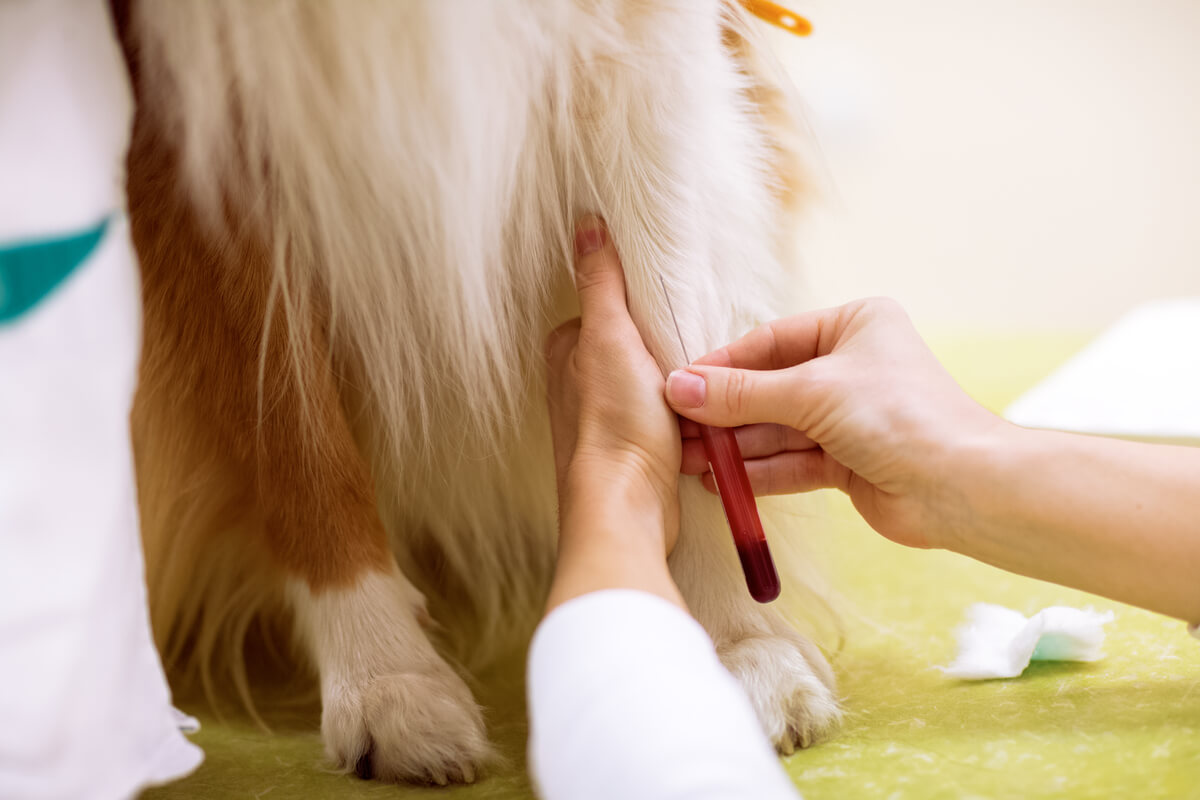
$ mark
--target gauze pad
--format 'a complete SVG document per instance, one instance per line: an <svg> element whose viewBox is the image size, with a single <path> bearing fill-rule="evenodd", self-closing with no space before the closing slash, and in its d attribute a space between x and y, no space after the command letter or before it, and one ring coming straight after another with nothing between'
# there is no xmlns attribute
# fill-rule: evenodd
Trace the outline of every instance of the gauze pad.
<svg viewBox="0 0 1200 800"><path fill-rule="evenodd" d="M1104 639L1103 626L1114 619L1113 613L1058 606L1046 608L1029 618L1016 611L994 604L976 603L967 610L967 622L956 631L959 647L957 658L950 666L941 668L947 676L969 680L1019 677L1031 660L1094 662L1103 656L1101 650Z"/></svg>

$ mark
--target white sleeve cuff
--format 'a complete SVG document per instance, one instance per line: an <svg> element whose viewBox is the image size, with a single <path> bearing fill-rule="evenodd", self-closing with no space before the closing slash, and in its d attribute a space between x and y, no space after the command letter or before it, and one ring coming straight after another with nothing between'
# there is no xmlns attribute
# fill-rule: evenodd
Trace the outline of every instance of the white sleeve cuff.
<svg viewBox="0 0 1200 800"><path fill-rule="evenodd" d="M528 670L528 696L531 731L529 747L530 770L540 795L547 800L590 800L594 798L687 798L691 800L794 798L798 796L774 754L741 687L723 667L705 630L681 609L656 596L634 590L607 590L582 596L555 609L541 624L531 645Z"/></svg>

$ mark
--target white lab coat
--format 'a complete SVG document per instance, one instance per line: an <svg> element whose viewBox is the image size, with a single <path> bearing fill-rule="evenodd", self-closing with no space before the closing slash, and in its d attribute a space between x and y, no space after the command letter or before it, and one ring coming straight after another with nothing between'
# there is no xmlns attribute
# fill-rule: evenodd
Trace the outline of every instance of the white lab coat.
<svg viewBox="0 0 1200 800"><path fill-rule="evenodd" d="M124 215L123 172L133 105L126 72L104 0L5 0L0 3L0 250L31 241L65 238L110 219L97 247L63 282L27 312L0 325L0 798L120 798L194 770L203 754L178 731L168 689L149 629L128 420L140 349L140 301L137 271Z"/></svg>
<svg viewBox="0 0 1200 800"><path fill-rule="evenodd" d="M529 655L527 690L530 722L529 761L534 784L543 800L796 800L799 796L765 736L742 688L722 665L705 630L681 609L656 596L632 590L606 590L578 597L553 610L536 631Z"/></svg>

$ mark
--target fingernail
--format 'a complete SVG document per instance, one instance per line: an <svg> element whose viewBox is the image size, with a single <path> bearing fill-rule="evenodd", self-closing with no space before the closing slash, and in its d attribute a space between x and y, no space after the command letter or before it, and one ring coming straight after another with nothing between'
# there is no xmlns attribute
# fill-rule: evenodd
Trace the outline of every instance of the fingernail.
<svg viewBox="0 0 1200 800"><path fill-rule="evenodd" d="M579 221L576 227L575 242L576 256L583 256L601 249L606 241L606 233L602 221L594 215L588 215Z"/></svg>
<svg viewBox="0 0 1200 800"><path fill-rule="evenodd" d="M677 370L670 373L667 380L666 389L668 398L675 406L687 408L698 408L704 404L706 397L706 382L703 377L684 370Z"/></svg>

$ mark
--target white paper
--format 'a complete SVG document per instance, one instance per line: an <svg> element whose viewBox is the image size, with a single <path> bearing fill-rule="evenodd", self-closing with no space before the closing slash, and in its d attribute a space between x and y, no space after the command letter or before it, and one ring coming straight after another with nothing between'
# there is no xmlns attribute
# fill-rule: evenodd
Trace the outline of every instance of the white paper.
<svg viewBox="0 0 1200 800"><path fill-rule="evenodd" d="M1004 416L1022 426L1193 444L1200 444L1200 298L1179 298L1152 302L1135 308L1059 369L1012 404Z"/></svg>

